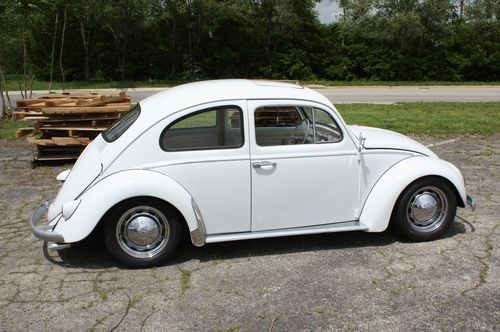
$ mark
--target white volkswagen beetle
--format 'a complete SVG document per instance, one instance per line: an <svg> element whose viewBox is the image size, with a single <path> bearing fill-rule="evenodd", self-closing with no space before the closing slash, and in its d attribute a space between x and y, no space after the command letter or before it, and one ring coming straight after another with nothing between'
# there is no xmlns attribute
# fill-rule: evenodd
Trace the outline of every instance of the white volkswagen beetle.
<svg viewBox="0 0 500 332"><path fill-rule="evenodd" d="M55 200L42 204L34 213L29 222L34 235L48 242L49 248L60 249L85 238L101 223L103 227L106 245L113 256L124 264L135 267L144 267L157 264L172 256L180 243L182 232L187 230L195 247L216 242L307 234L352 231L383 232L391 222L401 235L415 241L432 240L442 235L454 220L457 207L474 206L474 202L466 193L464 180L457 167L440 159L430 150L412 139L390 131L366 127L347 126L329 100L317 92L297 85L264 81L236 80L218 80L186 84L166 90L143 100L86 148L71 171L65 171L56 178L64 183Z"/></svg>

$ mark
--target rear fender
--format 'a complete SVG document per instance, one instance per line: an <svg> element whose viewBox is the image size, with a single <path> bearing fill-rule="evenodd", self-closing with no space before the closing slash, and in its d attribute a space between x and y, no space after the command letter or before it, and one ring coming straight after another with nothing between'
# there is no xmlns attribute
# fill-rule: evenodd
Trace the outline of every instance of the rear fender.
<svg viewBox="0 0 500 332"><path fill-rule="evenodd" d="M129 170L112 174L104 178L89 188L82 194L77 199L81 201L75 212L70 216L68 220L61 219L53 230L63 235L65 242L70 243L82 240L90 234L104 215L115 205L127 199L135 197L144 196L154 197L166 201L178 209L184 218L193 237L193 231L200 228L194 210L194 202L190 194L177 182L163 174L155 171L147 170Z"/></svg>
<svg viewBox="0 0 500 332"><path fill-rule="evenodd" d="M404 189L412 182L420 178L428 176L439 176L449 181L454 187L455 191L458 195L457 200L458 205L461 206L466 202L466 191L463 178L459 170L452 164L441 159L422 156L416 156L410 158L404 159L393 166L380 178L372 189L365 202L360 217L360 223L368 227L368 232L382 232L388 227L393 209L397 200Z"/></svg>

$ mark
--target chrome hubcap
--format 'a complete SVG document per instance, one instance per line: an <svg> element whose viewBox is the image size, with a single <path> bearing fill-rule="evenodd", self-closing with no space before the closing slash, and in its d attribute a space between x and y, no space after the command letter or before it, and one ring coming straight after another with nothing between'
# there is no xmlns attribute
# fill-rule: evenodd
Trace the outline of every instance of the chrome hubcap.
<svg viewBox="0 0 500 332"><path fill-rule="evenodd" d="M426 192L417 196L414 200L411 206L411 212L415 222L420 223L424 223L432 218L436 213L438 209L438 202L436 198L431 194Z"/></svg>
<svg viewBox="0 0 500 332"><path fill-rule="evenodd" d="M159 222L156 217L149 214L140 214L142 215L135 216L127 222L125 229L125 236L127 240L136 245L140 247L149 247L155 243L158 237L159 233Z"/></svg>
<svg viewBox="0 0 500 332"><path fill-rule="evenodd" d="M446 220L448 207L448 202L446 196L442 190L436 187L430 186L419 189L414 193L409 201L407 209L407 217L412 227L420 231L429 232L434 230L437 228Z"/></svg>
<svg viewBox="0 0 500 332"><path fill-rule="evenodd" d="M167 218L162 212L155 208L148 206L139 206L128 210L122 216L118 222L116 230L116 237L121 248L130 255L137 258L149 258L154 256L160 252L167 244L169 237L169 228Z"/></svg>

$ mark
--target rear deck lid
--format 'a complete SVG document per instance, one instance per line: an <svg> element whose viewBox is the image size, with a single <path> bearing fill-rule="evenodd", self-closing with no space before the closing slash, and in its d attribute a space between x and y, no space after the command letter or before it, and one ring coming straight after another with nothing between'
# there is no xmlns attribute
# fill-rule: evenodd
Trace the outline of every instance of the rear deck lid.
<svg viewBox="0 0 500 332"><path fill-rule="evenodd" d="M101 174L103 168L96 142L95 141L88 145L79 158L70 172L52 205L49 210L49 220L51 220L61 212L62 206L65 202L75 200L87 187L91 185L96 178Z"/></svg>

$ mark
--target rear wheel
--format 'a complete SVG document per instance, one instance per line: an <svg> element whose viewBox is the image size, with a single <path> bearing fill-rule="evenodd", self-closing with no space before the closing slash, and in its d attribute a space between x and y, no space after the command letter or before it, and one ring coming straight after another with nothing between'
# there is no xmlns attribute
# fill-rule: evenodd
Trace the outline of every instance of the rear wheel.
<svg viewBox="0 0 500 332"><path fill-rule="evenodd" d="M405 238L416 241L429 241L440 237L449 227L455 218L457 203L455 194L449 183L443 179L438 177L426 177L415 181L406 188L400 196L394 208L392 219L393 224L397 232Z"/></svg>
<svg viewBox="0 0 500 332"><path fill-rule="evenodd" d="M159 200L146 198L137 198L121 203L112 210L107 221L105 228L105 239L106 245L111 254L119 261L125 265L132 267L147 267L159 264L169 258L174 254L180 242L181 234L181 227L177 215L174 210Z"/></svg>

